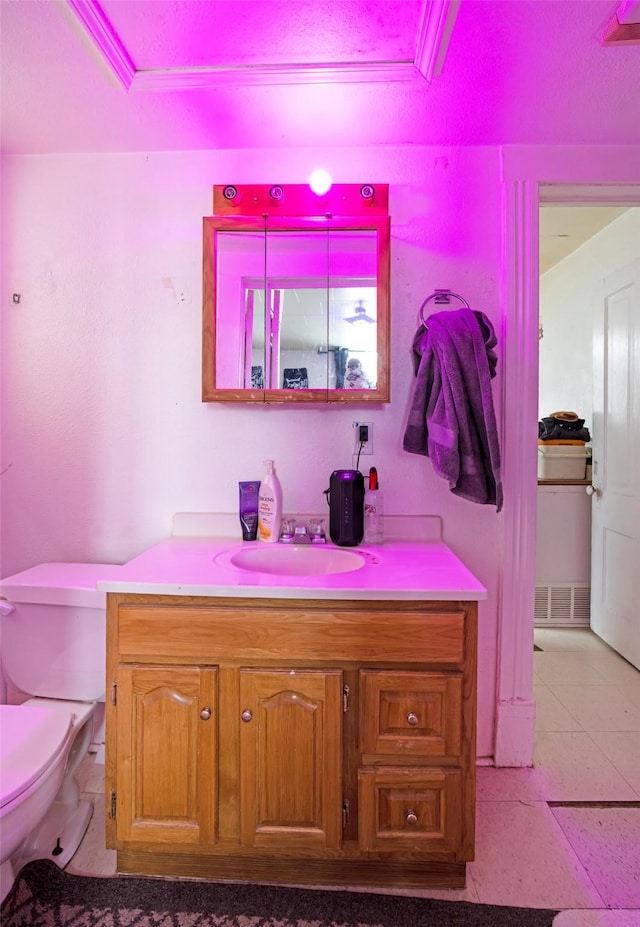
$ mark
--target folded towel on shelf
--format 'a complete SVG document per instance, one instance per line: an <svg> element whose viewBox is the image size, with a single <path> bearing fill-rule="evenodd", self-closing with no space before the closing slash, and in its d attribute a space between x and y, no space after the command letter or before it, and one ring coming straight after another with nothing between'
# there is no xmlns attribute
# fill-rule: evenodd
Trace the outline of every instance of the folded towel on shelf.
<svg viewBox="0 0 640 927"><path fill-rule="evenodd" d="M463 308L433 314L417 332L413 344L413 355L416 380L403 442L404 450L429 457L437 475L447 480L453 493L473 502L496 505L497 511L501 511L503 498L500 470L500 455L491 381L496 372L497 356L494 350L497 341L491 321L481 312Z"/></svg>

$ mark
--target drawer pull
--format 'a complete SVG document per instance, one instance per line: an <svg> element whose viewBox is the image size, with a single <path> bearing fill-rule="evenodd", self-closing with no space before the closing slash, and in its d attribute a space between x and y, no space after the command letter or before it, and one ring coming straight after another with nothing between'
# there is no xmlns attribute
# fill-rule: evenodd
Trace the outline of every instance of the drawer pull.
<svg viewBox="0 0 640 927"><path fill-rule="evenodd" d="M415 712L409 712L407 716L407 721L409 726L413 727L417 726L419 722L419 718Z"/></svg>
<svg viewBox="0 0 640 927"><path fill-rule="evenodd" d="M408 824L413 826L418 823L418 818L413 809L408 809L406 816L406 820Z"/></svg>
<svg viewBox="0 0 640 927"><path fill-rule="evenodd" d="M200 714L200 718L204 721L208 721L211 717L212 712L210 707L206 706L201 710Z"/></svg>
<svg viewBox="0 0 640 927"><path fill-rule="evenodd" d="M253 715L251 710L250 709L246 709L242 711L241 718L243 722L248 723L252 720Z"/></svg>

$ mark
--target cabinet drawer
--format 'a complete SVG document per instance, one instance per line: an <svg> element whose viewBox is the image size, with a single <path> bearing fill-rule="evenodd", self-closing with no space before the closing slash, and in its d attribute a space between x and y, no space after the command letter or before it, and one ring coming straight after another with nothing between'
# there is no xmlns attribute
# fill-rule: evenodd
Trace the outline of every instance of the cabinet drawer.
<svg viewBox="0 0 640 927"><path fill-rule="evenodd" d="M462 676L456 673L398 672L379 670L361 670L360 675L360 749L363 754L384 755L440 756L459 757L461 752Z"/></svg>
<svg viewBox="0 0 640 927"><path fill-rule="evenodd" d="M359 846L362 851L407 851L433 853L455 853L460 850L462 839L462 778L460 769L383 767L375 768L362 767L358 774L359 802Z"/></svg>
<svg viewBox="0 0 640 927"><path fill-rule="evenodd" d="M310 659L335 662L337 653L343 661L409 662L461 665L463 661L464 611L432 612L400 609L390 603L383 608L377 602L368 607L347 607L338 602L276 607L252 600L240 606L162 606L151 604L120 603L117 607L117 635L119 654L123 660L146 660L159 658L220 661L237 659L247 663L265 659L280 661Z"/></svg>

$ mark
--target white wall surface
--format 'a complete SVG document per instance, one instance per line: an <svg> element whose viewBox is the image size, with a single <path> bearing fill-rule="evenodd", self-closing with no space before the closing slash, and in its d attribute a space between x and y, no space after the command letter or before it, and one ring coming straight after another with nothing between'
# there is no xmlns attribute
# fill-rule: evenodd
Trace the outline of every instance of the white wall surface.
<svg viewBox="0 0 640 927"><path fill-rule="evenodd" d="M237 511L239 480L259 479L264 458L275 458L288 512L321 510L331 470L352 466L352 423L362 408L254 406L201 403L201 219L212 211L212 184L232 182L305 182L315 162L307 152L222 152L12 157L3 162L2 248L2 577L43 561L124 562L168 534L175 511ZM450 287L488 314L499 333L500 190L496 149L381 149L323 153L323 162L339 182L389 182L392 221L391 268L391 404L366 407L366 419L374 423L374 455L365 462L378 468L388 514L441 514L446 541L489 589L488 601L480 604L480 666L479 755L492 753L500 518L493 507L475 505L452 495L426 458L405 453L401 445L413 380L410 351L421 303L437 287ZM500 370L493 387L499 421Z"/></svg>
<svg viewBox="0 0 640 927"><path fill-rule="evenodd" d="M633 207L612 222L575 251L540 277L540 320L545 334L539 345L539 410L540 418L558 410L571 410L579 413L592 433L593 385L593 315L598 302L602 280L608 274L637 258L640 248L640 207Z"/></svg>

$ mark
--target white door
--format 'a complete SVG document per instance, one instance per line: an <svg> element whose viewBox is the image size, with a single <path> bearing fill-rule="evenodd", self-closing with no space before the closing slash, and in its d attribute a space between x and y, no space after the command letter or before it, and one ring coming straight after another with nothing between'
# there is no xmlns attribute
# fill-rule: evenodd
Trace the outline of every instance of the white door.
<svg viewBox="0 0 640 927"><path fill-rule="evenodd" d="M592 497L592 581L591 628L596 633L636 667L640 668L640 260L604 279L601 301L596 311L594 338L593 483L595 491Z"/></svg>

